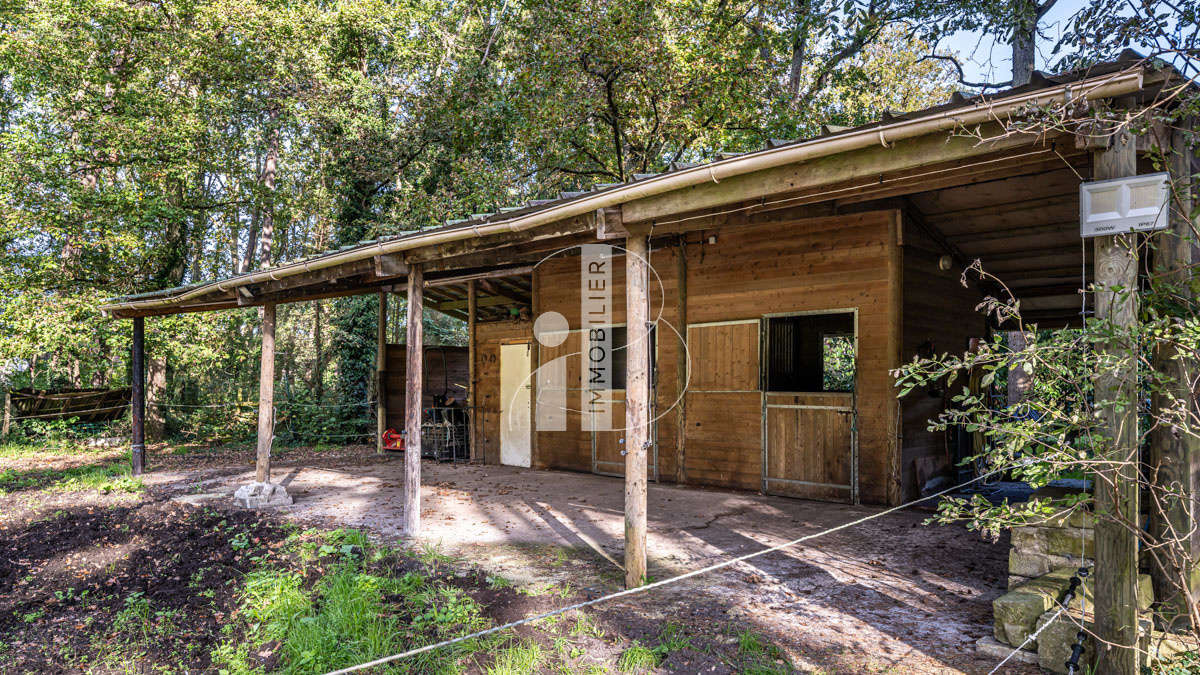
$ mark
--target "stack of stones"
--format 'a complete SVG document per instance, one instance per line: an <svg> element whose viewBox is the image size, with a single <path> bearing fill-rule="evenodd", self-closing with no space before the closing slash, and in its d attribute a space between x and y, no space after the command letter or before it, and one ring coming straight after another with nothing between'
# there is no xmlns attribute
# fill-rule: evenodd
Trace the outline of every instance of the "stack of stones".
<svg viewBox="0 0 1200 675"><path fill-rule="evenodd" d="M1092 630L1094 578L1089 573L1067 611L1058 615L1058 602L1081 566L1092 566L1094 534L1090 512L1078 511L1033 525L1013 528L1010 549L1008 592L993 601L994 619L994 640L984 638L978 645L988 656L1006 656L1016 647L1023 647L1013 660L1036 664L1046 670L1057 673L1067 673L1066 665L1081 624ZM1162 640L1163 634L1149 630L1148 619L1145 623L1146 650L1164 656L1176 652ZM1148 611L1154 597L1149 575L1141 574L1139 578L1138 604L1141 611ZM1087 664L1093 661L1095 646L1092 638L1087 637L1079 664ZM1039 629L1036 640L1024 642ZM1081 612L1080 595L1084 601Z"/></svg>

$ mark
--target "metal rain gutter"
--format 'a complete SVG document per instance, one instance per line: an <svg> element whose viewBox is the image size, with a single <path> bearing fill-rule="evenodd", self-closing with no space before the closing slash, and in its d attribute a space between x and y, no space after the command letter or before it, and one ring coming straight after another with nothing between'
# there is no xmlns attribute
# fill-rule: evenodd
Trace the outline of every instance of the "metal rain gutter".
<svg viewBox="0 0 1200 675"><path fill-rule="evenodd" d="M1139 68L1083 80L1004 99L979 103L922 117L773 148L697 166L600 192L509 219L385 241L305 261L293 263L193 288L179 295L111 303L100 307L101 311L155 309L174 306L215 289L223 291L383 255L493 234L521 231L628 202L745 174L882 144L885 148L895 142L968 125L989 122L1027 106L1078 100L1092 100L1123 96L1141 90L1145 71Z"/></svg>

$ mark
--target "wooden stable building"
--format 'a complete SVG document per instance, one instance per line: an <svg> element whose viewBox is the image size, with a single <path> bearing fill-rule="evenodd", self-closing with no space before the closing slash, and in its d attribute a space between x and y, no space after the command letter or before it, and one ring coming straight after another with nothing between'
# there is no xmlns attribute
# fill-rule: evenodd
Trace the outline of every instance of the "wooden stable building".
<svg viewBox="0 0 1200 675"><path fill-rule="evenodd" d="M1095 278L1092 247L1080 245L1079 214L1080 181L1149 171L1141 157L1152 144L1180 143L1176 138L1096 138L1071 127L1037 136L1005 132L1001 124L1037 106L1067 107L1085 118L1090 105L1144 105L1177 76L1131 59L1058 76L986 97L956 98L943 105L800 141L773 142L767 148L481 215L436 229L406 232L236 277L113 300L106 308L113 316L134 318L137 336L144 316L251 306L264 306L262 416L271 415L274 304L366 293L381 294L380 354L384 354L385 293L407 295L407 373L422 373L421 312L431 308L469 321L471 456L477 461L625 476L628 584L640 583L645 573L645 484L647 480L760 491L793 497L896 505L917 495L923 478L946 463L947 440L925 423L945 405L945 394L928 390L898 400L890 371L917 355L960 351L993 329L975 307L990 289L960 283L964 268L977 259L1019 297L1025 318L1047 326L1071 325L1082 315L1080 288L1119 280ZM604 327L621 356L603 395L614 426L594 430L582 409L597 393L581 385L594 324L581 313L581 245L615 245ZM407 377L405 397L381 396L380 431L398 400L404 400L409 443L421 435L422 378ZM406 529L419 531L419 461L408 454ZM538 318L552 314L565 320L553 345L533 335ZM268 480L270 427L267 419L259 446L259 480ZM549 388L568 402L543 417L538 408ZM561 362L566 376L551 386L542 366ZM1097 242L1096 254L1108 255L1112 243ZM135 382L135 411L142 405L140 386Z"/></svg>

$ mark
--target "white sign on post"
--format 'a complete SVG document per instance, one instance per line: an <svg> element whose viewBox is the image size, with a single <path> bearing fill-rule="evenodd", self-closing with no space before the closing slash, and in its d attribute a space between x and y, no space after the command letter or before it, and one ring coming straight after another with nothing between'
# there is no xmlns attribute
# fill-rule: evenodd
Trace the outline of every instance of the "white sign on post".
<svg viewBox="0 0 1200 675"><path fill-rule="evenodd" d="M1083 183L1080 187L1080 228L1081 238L1166 229L1168 225L1169 177L1165 172Z"/></svg>

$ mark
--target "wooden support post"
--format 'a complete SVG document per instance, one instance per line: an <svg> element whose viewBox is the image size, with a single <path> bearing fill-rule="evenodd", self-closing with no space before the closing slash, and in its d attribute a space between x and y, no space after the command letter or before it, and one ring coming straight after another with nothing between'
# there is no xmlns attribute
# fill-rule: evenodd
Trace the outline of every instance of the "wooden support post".
<svg viewBox="0 0 1200 675"><path fill-rule="evenodd" d="M642 585L646 579L647 475L647 454L650 436L649 345L648 238L642 230L626 239L626 318L627 328L625 468L625 582L628 589Z"/></svg>
<svg viewBox="0 0 1200 675"><path fill-rule="evenodd" d="M12 416L12 405L11 392L6 392L5 396L2 427L0 425L0 441L6 439L10 433Z"/></svg>
<svg viewBox="0 0 1200 675"><path fill-rule="evenodd" d="M468 334L468 350L469 370L467 400L469 431L469 457L472 462L479 459L476 448L476 413L475 409L476 401L475 393L476 389L476 317L477 309L476 284L475 280L469 280L467 284L468 318L467 324Z"/></svg>
<svg viewBox="0 0 1200 675"><path fill-rule="evenodd" d="M274 434L274 386L276 305L271 302L262 306L261 327L261 343L259 397L255 483L270 483L270 457Z"/></svg>
<svg viewBox="0 0 1200 675"><path fill-rule="evenodd" d="M376 385L377 430L376 435L377 454L384 453L383 435L387 428L387 393L386 389L388 302L388 295L387 291L380 291L378 299Z"/></svg>
<svg viewBox="0 0 1200 675"><path fill-rule="evenodd" d="M133 331L131 353L131 469L132 475L139 475L143 473L145 465L145 439L144 434L145 412L145 378L144 355L144 317L134 317L133 322Z"/></svg>
<svg viewBox="0 0 1200 675"><path fill-rule="evenodd" d="M1137 580L1138 566L1137 532L1140 528L1138 497L1137 364L1134 345L1120 335L1135 325L1137 309L1137 266L1136 234L1097 237L1094 242L1095 268L1095 315L1098 320L1110 322L1117 338L1097 345L1102 365L1096 376L1095 393L1108 442L1099 459L1108 461L1095 478L1095 506L1098 521L1095 526L1096 632L1099 646L1096 665L1098 674L1126 674L1138 672ZM1111 148L1094 154L1095 180L1118 178L1137 174L1134 138L1124 131L1113 138Z"/></svg>
<svg viewBox="0 0 1200 675"><path fill-rule="evenodd" d="M682 484L687 482L686 465L687 388L690 363L689 358L687 296L687 260L686 243L681 236L677 250L678 301L679 305L678 313L679 333L682 339L677 364L677 397L678 395L676 434L676 482Z"/></svg>
<svg viewBox="0 0 1200 675"><path fill-rule="evenodd" d="M1151 574L1155 596L1166 628L1186 628L1196 601L1193 579L1195 555L1199 551L1194 505L1200 486L1200 449L1193 421L1200 412L1195 391L1190 386L1200 369L1194 356L1180 352L1173 343L1164 343L1157 346L1154 356L1154 368L1166 379L1165 391L1155 393L1151 403L1158 419L1151 432L1149 449L1150 483L1149 498L1150 532L1159 545L1152 555ZM1178 310L1175 316L1181 319L1196 315L1198 304L1188 285L1192 278L1193 248L1196 238L1192 228L1191 155L1183 129L1173 130L1166 124L1155 128L1155 141L1166 157L1172 180L1169 230L1154 236L1155 249L1156 287L1169 293ZM1184 413L1176 418L1171 411Z"/></svg>
<svg viewBox="0 0 1200 675"><path fill-rule="evenodd" d="M409 271L407 289L407 315L405 417L406 434L405 445L405 486L404 531L407 536L414 537L420 533L421 443L422 401L423 395L423 332L422 328L423 300L423 273L420 264L412 264Z"/></svg>

